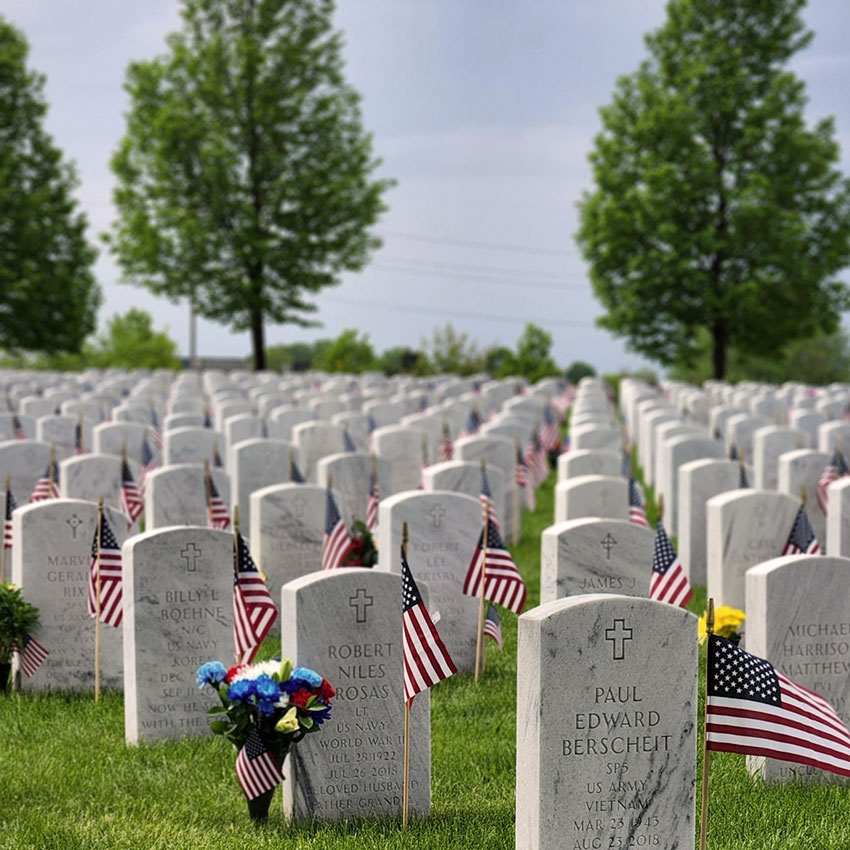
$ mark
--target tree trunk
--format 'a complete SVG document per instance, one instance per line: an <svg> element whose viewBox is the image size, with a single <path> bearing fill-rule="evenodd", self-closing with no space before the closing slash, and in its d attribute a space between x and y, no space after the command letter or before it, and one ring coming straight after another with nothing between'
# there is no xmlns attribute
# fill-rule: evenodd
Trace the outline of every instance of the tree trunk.
<svg viewBox="0 0 850 850"><path fill-rule="evenodd" d="M726 329L722 322L716 322L713 326L712 330L713 348L713 376L715 380L724 380L727 366L727 340Z"/></svg>
<svg viewBox="0 0 850 850"><path fill-rule="evenodd" d="M263 314L261 309L258 307L252 310L251 321L251 333L253 353L254 371L266 370L266 356L264 330Z"/></svg>

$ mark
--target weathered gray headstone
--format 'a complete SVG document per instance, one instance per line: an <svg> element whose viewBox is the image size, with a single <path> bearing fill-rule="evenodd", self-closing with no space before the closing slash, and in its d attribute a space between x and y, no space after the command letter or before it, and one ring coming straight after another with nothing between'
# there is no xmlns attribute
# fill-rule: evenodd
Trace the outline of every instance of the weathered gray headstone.
<svg viewBox="0 0 850 850"><path fill-rule="evenodd" d="M184 427L171 430L164 434L164 464L169 465L179 463L201 463L211 458L215 447L222 453L224 445L222 434L215 430L207 428L191 427Z"/></svg>
<svg viewBox="0 0 850 850"><path fill-rule="evenodd" d="M145 527L147 531L169 526L186 525L206 526L208 522L204 473L204 467L199 464L177 464L158 468L145 477ZM226 506L230 506L230 477L222 468L211 468L210 473L219 495Z"/></svg>
<svg viewBox="0 0 850 850"><path fill-rule="evenodd" d="M318 735L308 735L290 751L284 792L284 811L292 819L348 820L354 817L400 816L402 804L404 709L401 582L398 574L358 568L322 572L289 582L282 590L282 654L300 665L317 670L337 689L332 715ZM410 716L410 814L427 816L430 809L430 699L427 691L414 698ZM425 598L424 582L419 586Z"/></svg>
<svg viewBox="0 0 850 850"><path fill-rule="evenodd" d="M827 490L828 506L826 537L826 554L832 556L839 556L846 557L850 556L850 477L845 476L829 485Z"/></svg>
<svg viewBox="0 0 850 850"><path fill-rule="evenodd" d="M197 690L196 669L209 660L220 660L227 666L234 657L233 618L233 533L196 526L153 530L129 539L123 549L125 736L128 742L208 734L209 723L205 714L211 703Z"/></svg>
<svg viewBox="0 0 850 850"><path fill-rule="evenodd" d="M243 441L232 446L229 452L232 481L231 500L231 512L238 504L240 511L240 518L244 528L250 528L251 516L251 508L250 497L253 492L264 487L285 483L289 480L289 459L292 445L281 440L257 438ZM295 461L299 460L296 452Z"/></svg>
<svg viewBox="0 0 850 850"><path fill-rule="evenodd" d="M592 594L549 602L519 617L517 737L516 850L561 850L565 848L623 848L652 847L691 850L694 846L698 651L696 618L679 607L632 597Z"/></svg>
<svg viewBox="0 0 850 850"><path fill-rule="evenodd" d="M654 531L626 520L584 518L556 524L544 530L541 539L541 565L540 592L541 604L563 597L581 594L605 592L644 597L648 595L652 563Z"/></svg>
<svg viewBox="0 0 850 850"><path fill-rule="evenodd" d="M104 498L106 504L120 510L121 502L121 456L90 453L68 458L59 463L60 475L59 489L62 498L80 499L96 502L100 497ZM136 461L129 458L127 462L135 482L139 481L140 466Z"/></svg>
<svg viewBox="0 0 850 850"><path fill-rule="evenodd" d="M306 481L312 483L317 483L317 465L319 460L328 455L344 451L343 429L339 426L329 422L319 421L311 421L295 425L292 429L292 441L298 450L301 471Z"/></svg>
<svg viewBox="0 0 850 850"><path fill-rule="evenodd" d="M426 439L424 432L403 426L390 425L377 428L372 434L372 451L379 457L386 459L391 463L392 485L392 493L415 489L421 484L424 458L423 446Z"/></svg>
<svg viewBox="0 0 850 850"><path fill-rule="evenodd" d="M555 523L586 517L594 517L620 519L627 519L629 514L628 497L628 482L620 476L584 475L558 483L555 489Z"/></svg>
<svg viewBox="0 0 850 850"><path fill-rule="evenodd" d="M804 438L803 433L781 425L765 426L756 430L753 435L753 454L752 459L754 474L753 486L758 489L769 490L778 490L778 464L779 458L782 454L804 447L801 442Z"/></svg>
<svg viewBox="0 0 850 850"><path fill-rule="evenodd" d="M571 450L558 456L557 473L558 482L584 475L592 475L615 476L621 474L622 460L621 453L606 450L586 449L582 450Z"/></svg>
<svg viewBox="0 0 850 850"><path fill-rule="evenodd" d="M94 671L95 620L89 617L87 607L92 545L97 524L97 503L73 499L55 499L20 507L13 515L12 582L22 588L26 599L40 609L40 624L36 637L50 653L33 678L21 677L21 689L37 691L49 690L94 689ZM122 685L122 630L102 624L101 685L107 689L120 689ZM107 508L104 513L120 545L126 534L126 516Z"/></svg>
<svg viewBox="0 0 850 850"><path fill-rule="evenodd" d="M831 458L831 454L808 449L802 449L784 453L778 459L778 491L800 499L805 491L807 511L812 528L821 545L824 545L826 537L826 518L816 498L817 484Z"/></svg>
<svg viewBox="0 0 850 850"><path fill-rule="evenodd" d="M344 452L323 457L318 464L317 475L319 487L326 488L331 477L333 494L346 525L350 529L355 519L365 522L367 509L372 463L371 455L351 452ZM376 456L375 463L380 499L393 494L392 483L392 466L390 460Z"/></svg>

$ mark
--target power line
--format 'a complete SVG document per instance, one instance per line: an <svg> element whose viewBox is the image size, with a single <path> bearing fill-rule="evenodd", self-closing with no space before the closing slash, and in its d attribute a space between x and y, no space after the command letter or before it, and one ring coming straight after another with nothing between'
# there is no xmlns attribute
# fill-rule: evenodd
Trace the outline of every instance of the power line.
<svg viewBox="0 0 850 850"><path fill-rule="evenodd" d="M413 258L386 256L379 256L380 260L433 267L443 269L486 274L495 274L501 276L513 276L525 278L532 277L547 279L557 282L564 280L561 272L557 272L545 270L537 270L509 268L498 266L484 266L476 264L452 263L445 263L425 258ZM585 281L585 276L574 276L579 277Z"/></svg>
<svg viewBox="0 0 850 850"><path fill-rule="evenodd" d="M394 231L384 231L384 235L398 238L427 243L446 244L467 247L472 247L511 252L548 255L553 256L575 256L572 252L504 243L481 242L468 240L462 240L443 237L429 237Z"/></svg>
<svg viewBox="0 0 850 850"><path fill-rule="evenodd" d="M356 307L368 307L374 309L400 312L437 315L444 318L457 317L499 322L524 323L531 322L542 325L552 325L577 328L595 328L595 324L588 322L580 322L551 318L539 319L517 316L509 316L471 312L460 312L456 310L435 309L417 305L406 305L389 303L382 301L361 301L333 296L333 303L338 303Z"/></svg>
<svg viewBox="0 0 850 850"><path fill-rule="evenodd" d="M375 262L369 267L380 270L441 277L447 277L475 283L485 283L502 286L529 286L552 290L562 291L566 289L585 289L585 285L569 283L556 283L487 275L478 275L470 273L446 271L438 269L421 268Z"/></svg>

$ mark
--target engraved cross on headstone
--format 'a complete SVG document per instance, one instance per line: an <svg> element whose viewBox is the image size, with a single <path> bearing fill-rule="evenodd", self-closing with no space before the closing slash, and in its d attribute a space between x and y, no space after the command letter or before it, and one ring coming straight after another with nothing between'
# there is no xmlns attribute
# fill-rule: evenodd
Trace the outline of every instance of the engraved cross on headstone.
<svg viewBox="0 0 850 850"><path fill-rule="evenodd" d="M441 504L436 504L428 510L428 513L431 517L433 528L441 528L443 517L445 516L446 510Z"/></svg>
<svg viewBox="0 0 850 850"><path fill-rule="evenodd" d="M613 644L612 649L613 653L612 660L623 660L625 657L625 642L632 640L632 629L626 627L624 619L614 619L612 627L605 630L605 638Z"/></svg>
<svg viewBox="0 0 850 850"><path fill-rule="evenodd" d="M83 524L82 519L78 517L75 512L66 522L70 527L72 534L72 539L76 541L77 530L79 526Z"/></svg>
<svg viewBox="0 0 850 850"><path fill-rule="evenodd" d="M349 603L351 607L356 609L356 623L366 623L366 608L372 606L373 602L373 598L369 596L364 588L359 588L355 596L351 597Z"/></svg>
<svg viewBox="0 0 850 850"><path fill-rule="evenodd" d="M614 546L618 545L616 540L612 536L609 531L606 536L600 543L602 547L606 550L606 560L610 560L611 555L611 551Z"/></svg>
<svg viewBox="0 0 850 850"><path fill-rule="evenodd" d="M196 547L194 543L190 543L180 554L182 558L186 561L186 565L187 571L192 572L197 571L197 561L200 556L201 558L201 551Z"/></svg>

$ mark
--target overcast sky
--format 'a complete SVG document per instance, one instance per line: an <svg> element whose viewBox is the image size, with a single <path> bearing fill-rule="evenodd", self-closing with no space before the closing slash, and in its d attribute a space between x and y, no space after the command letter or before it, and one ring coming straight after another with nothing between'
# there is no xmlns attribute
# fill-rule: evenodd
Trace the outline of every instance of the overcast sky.
<svg viewBox="0 0 850 850"><path fill-rule="evenodd" d="M587 156L599 126L597 108L609 100L617 76L633 71L644 56L643 34L664 21L664 2L657 0L340 0L334 23L345 32L348 80L363 94L364 124L374 135L374 152L384 160L383 173L399 181L387 197L389 208L378 227L386 242L369 267L317 297L323 329L306 331L290 326L268 327L268 344L335 336L347 326L367 331L376 349L418 343L447 320L482 344L514 344L526 321L534 321L553 333L555 358L562 364L584 358L604 371L641 365L644 361L593 323L601 310L591 294L584 264L571 236L577 230L576 201L591 182ZM92 239L112 221L110 157L124 131L125 96L121 85L128 62L163 52L165 35L179 26L178 0L0 0L0 13L24 31L31 45L30 65L47 75L48 129L79 169L79 199L89 218ZM807 82L811 120L834 114L842 147L842 168L850 172L850 3L846 0L811 0L804 17L816 35L812 46L794 60L795 71ZM103 251L95 269L106 299L99 320L137 305L151 311L158 327L167 326L185 354L188 347L188 310L123 283L110 256ZM246 355L251 351L248 335L223 333L221 326L200 322L199 350L202 355Z"/></svg>

